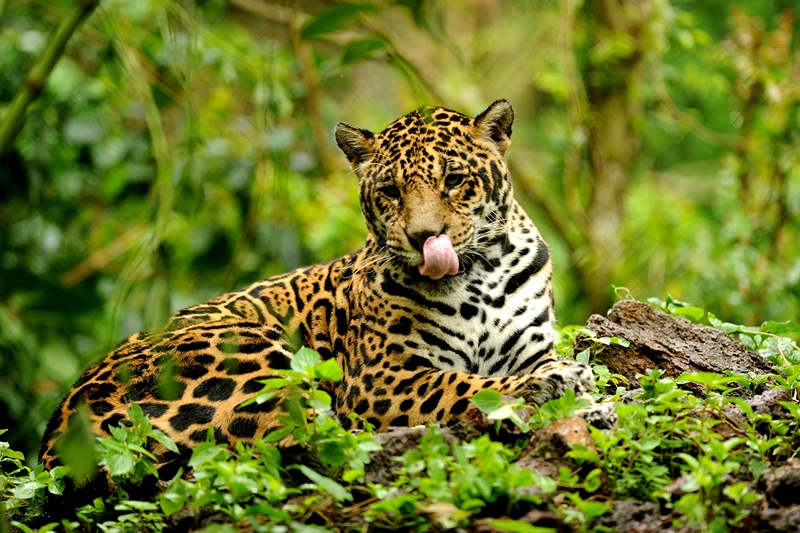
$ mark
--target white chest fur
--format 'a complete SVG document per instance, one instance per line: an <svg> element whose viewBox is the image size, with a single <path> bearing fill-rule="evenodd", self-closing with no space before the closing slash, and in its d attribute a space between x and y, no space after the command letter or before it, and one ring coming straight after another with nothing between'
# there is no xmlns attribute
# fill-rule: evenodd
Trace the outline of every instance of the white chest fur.
<svg viewBox="0 0 800 533"><path fill-rule="evenodd" d="M428 357L436 367L447 370L460 370L487 376L501 376L526 373L535 361L551 350L553 338L553 325L551 279L552 269L547 248L533 224L511 232L500 253L483 263L477 263L456 289L441 297L431 299L457 311L448 313L435 308L422 308L417 316L419 323L413 335L426 351Z"/></svg>

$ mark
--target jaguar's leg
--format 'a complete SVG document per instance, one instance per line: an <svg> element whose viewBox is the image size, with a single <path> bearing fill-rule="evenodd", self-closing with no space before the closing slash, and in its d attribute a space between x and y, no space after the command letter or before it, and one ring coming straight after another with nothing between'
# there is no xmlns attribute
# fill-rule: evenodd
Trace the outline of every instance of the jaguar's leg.
<svg viewBox="0 0 800 533"><path fill-rule="evenodd" d="M457 371L445 371L429 368L422 368L417 370L400 370L384 375L359 376L359 380L348 378L348 373L345 369L345 381L338 387L336 395L336 410L345 427L349 427L348 413L356 413L380 431L391 425L400 426L411 426L440 421L444 422L463 417L470 407L469 399L482 389L494 389L504 395L526 396L531 387L536 388L539 384L532 382L532 375L493 378Z"/></svg>
<svg viewBox="0 0 800 533"><path fill-rule="evenodd" d="M587 399L591 402L589 406L576 412L590 424L602 429L614 427L618 419L614 403L609 402L605 403L596 403L591 395L594 388L594 377L589 365L577 361L560 358L554 358L539 365L530 377L528 387L522 395L526 400L539 404L561 397L570 389L574 391L577 398Z"/></svg>

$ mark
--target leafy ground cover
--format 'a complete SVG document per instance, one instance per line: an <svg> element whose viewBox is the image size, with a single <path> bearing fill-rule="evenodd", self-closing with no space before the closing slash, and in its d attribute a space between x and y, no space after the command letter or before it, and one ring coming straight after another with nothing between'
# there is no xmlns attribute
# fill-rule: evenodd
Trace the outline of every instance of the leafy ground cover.
<svg viewBox="0 0 800 533"><path fill-rule="evenodd" d="M22 454L0 441L0 491L3 509L0 531L47 532L278 531L448 530L542 533L548 531L628 531L636 519L641 531L775 531L800 522L800 466L796 457L800 448L800 350L791 337L800 330L793 322L769 322L756 328L726 323L696 307L672 299L652 302L668 313L707 323L734 336L776 365L771 376L687 373L675 379L654 368L638 376L638 388L593 360L605 346L627 343L626 339L599 337L585 327L562 328L559 352L572 356L575 337L590 337L592 347L574 355L593 364L597 380L596 398L615 402L620 423L610 431L590 427L577 415L589 402L570 395L536 408L487 390L474 397L475 424L459 423L458 427L405 429L396 433L411 442L397 452L397 435L345 431L330 414L331 397L316 384L341 379L339 366L304 348L296 354L290 370L264 382L264 390L251 401L264 403L284 389L288 396L283 427L251 446L216 444L211 430L206 441L195 448L180 468L164 463L152 451L179 452L178 448L148 420L136 403L129 406L131 425L112 428L112 437L96 441L96 465L104 469L90 486L103 486L102 496L82 496L83 501L69 499L81 466L71 464L49 472L28 466ZM291 436L296 445L279 449L274 444ZM388 470L376 457L389 454ZM771 399L770 409L763 409L765 398Z"/></svg>

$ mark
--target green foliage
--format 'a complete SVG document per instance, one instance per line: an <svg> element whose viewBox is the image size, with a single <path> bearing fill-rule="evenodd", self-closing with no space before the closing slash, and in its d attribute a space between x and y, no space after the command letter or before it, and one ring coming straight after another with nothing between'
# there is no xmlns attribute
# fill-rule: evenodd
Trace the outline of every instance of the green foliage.
<svg viewBox="0 0 800 533"><path fill-rule="evenodd" d="M24 464L24 454L11 448L7 442L0 441L0 496L2 500L0 510L13 511L23 508L29 508L36 513L48 494L61 495L65 487L64 478L68 472L66 467L57 467L50 471L44 471L42 464L33 469ZM6 434L7 430L0 430L0 435Z"/></svg>
<svg viewBox="0 0 800 533"><path fill-rule="evenodd" d="M125 479L137 485L148 475L157 475L154 464L156 457L145 448L148 439L152 439L160 444L170 451L178 453L178 448L163 432L153 427L138 404L133 403L128 410L128 417L133 427L117 426L108 427L113 436L100 440L99 457L99 466L107 466L112 478Z"/></svg>
<svg viewBox="0 0 800 533"><path fill-rule="evenodd" d="M495 421L495 428L499 430L500 425L503 420L509 420L523 432L527 433L534 429L539 429L546 426L554 421L575 416L576 413L590 405L589 400L576 398L574 391L568 389L564 396L547 402L539 406L526 404L523 398L518 398L505 402L496 390L486 389L475 394L469 401L481 411L486 414L488 420Z"/></svg>
<svg viewBox="0 0 800 533"><path fill-rule="evenodd" d="M522 502L542 503L542 494L550 494L556 490L555 481L512 464L516 453L485 435L469 443L449 445L439 431L431 431L423 437L418 449L407 451L399 460L399 469L392 488L380 488L376 495L382 500L372 505L367 515L368 520L382 526L390 525L399 528L422 527L426 521L421 515L429 513L442 528L450 528L467 523L470 515L478 513L502 500L508 514ZM442 512L434 512L437 506Z"/></svg>
<svg viewBox="0 0 800 533"><path fill-rule="evenodd" d="M14 427L13 442L30 455L61 395L78 374L130 332L159 328L173 312L264 277L335 257L359 247L366 237L354 180L328 132L341 119L376 131L417 105L439 103L474 114L496 97L508 97L518 109L511 160L517 197L542 230L554 253L558 315L563 323L582 323L588 311L604 311L613 283L623 283L644 294L670 293L700 302L739 323L757 324L768 318L800 315L800 264L792 244L798 241L798 94L792 75L797 67L797 29L787 3L742 1L724 5L658 0L644 19L611 30L602 21L636 17L636 10L622 10L620 17L602 12L619 2L568 7L555 3L490 3L478 17L469 3L453 6L421 1L361 2L259 7L254 3L109 0L77 31L32 107L10 150L0 156L0 394L5 427ZM4 113L54 29L72 7L74 0L47 6L32 1L7 4L0 29L0 114ZM599 153L593 120L605 112L603 96L624 98L632 137L607 144L631 147L630 178L618 193L620 221L613 248L595 237L606 219L588 211L600 170L618 163L590 161ZM679 306L686 317L697 311Z"/></svg>
<svg viewBox="0 0 800 533"><path fill-rule="evenodd" d="M559 356L573 359L591 365L596 377L596 387L593 395L597 398L601 397L609 388L618 386L626 381L625 377L618 374L611 373L607 366L595 362L590 356L593 349L596 355L606 346L613 344L627 347L631 344L625 339L614 337L597 337L595 332L583 326L573 326L559 327L556 332L557 336L555 344L556 352ZM573 348L575 340L579 335L590 343L591 347L575 354Z"/></svg>

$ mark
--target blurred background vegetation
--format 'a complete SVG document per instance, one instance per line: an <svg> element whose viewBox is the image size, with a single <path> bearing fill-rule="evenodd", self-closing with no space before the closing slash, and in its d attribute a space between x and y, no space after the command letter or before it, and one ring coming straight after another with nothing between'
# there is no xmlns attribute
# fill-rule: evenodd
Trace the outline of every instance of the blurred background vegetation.
<svg viewBox="0 0 800 533"><path fill-rule="evenodd" d="M510 158L517 196L549 240L556 263L557 312L562 324L584 322L590 312L603 312L614 298L614 287L625 287L638 299L669 294L704 306L726 320L749 324L800 317L800 50L796 0L530 0L396 1L106 0L76 32L9 148L0 157L0 427L10 427L12 446L32 451L60 396L81 371L130 332L160 326L172 312L262 278L306 264L329 260L359 247L365 236L355 182L331 137L334 124L341 120L376 131L420 104L438 104L475 115L497 98L508 98L518 111ZM76 0L0 0L0 120L55 28L71 10Z"/></svg>

